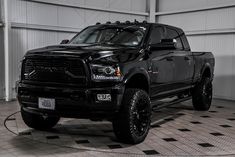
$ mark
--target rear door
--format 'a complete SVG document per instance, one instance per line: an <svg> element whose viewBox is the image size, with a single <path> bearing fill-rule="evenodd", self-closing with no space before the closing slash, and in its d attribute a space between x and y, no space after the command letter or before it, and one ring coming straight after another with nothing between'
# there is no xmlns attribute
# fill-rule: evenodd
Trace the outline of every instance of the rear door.
<svg viewBox="0 0 235 157"><path fill-rule="evenodd" d="M185 50L184 45L182 41L182 35L185 35L182 33L178 33L176 29L169 27L167 27L167 34L166 38L169 39L175 39L176 41L176 48L173 53L173 57L174 67L175 71L174 72L173 88L176 89L186 88L187 86L191 84L192 78L193 66L194 68L193 62L193 58L190 50Z"/></svg>
<svg viewBox="0 0 235 157"><path fill-rule="evenodd" d="M174 82L175 64L173 61L173 54L174 54L172 50L150 50L150 63L148 71L150 76L151 82L151 97L154 98L158 96L161 93L171 90L171 84ZM166 36L166 31L164 27L157 25L153 25L151 33L149 43L150 46L155 44L159 44L163 38L164 40Z"/></svg>

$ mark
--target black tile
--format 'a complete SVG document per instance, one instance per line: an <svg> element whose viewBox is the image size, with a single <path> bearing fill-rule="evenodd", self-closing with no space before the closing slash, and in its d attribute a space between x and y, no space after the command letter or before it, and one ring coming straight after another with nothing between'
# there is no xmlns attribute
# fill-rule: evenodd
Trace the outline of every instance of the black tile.
<svg viewBox="0 0 235 157"><path fill-rule="evenodd" d="M147 155L153 155L160 154L160 153L154 150L143 150L143 152Z"/></svg>
<svg viewBox="0 0 235 157"><path fill-rule="evenodd" d="M192 124L203 124L201 122L197 121L191 121Z"/></svg>
<svg viewBox="0 0 235 157"><path fill-rule="evenodd" d="M227 128L231 127L233 126L227 125L219 125L222 127Z"/></svg>
<svg viewBox="0 0 235 157"><path fill-rule="evenodd" d="M191 130L184 128L182 129L178 129L179 131L186 132L191 131Z"/></svg>
<svg viewBox="0 0 235 157"><path fill-rule="evenodd" d="M183 113L178 113L175 115L182 116L186 114Z"/></svg>
<svg viewBox="0 0 235 157"><path fill-rule="evenodd" d="M172 138L164 138L162 139L168 142L172 142L177 141L176 139Z"/></svg>
<svg viewBox="0 0 235 157"><path fill-rule="evenodd" d="M31 135L31 132L20 132L19 135Z"/></svg>
<svg viewBox="0 0 235 157"><path fill-rule="evenodd" d="M229 118L226 120L235 121L235 118Z"/></svg>
<svg viewBox="0 0 235 157"><path fill-rule="evenodd" d="M208 111L212 113L217 113L219 111Z"/></svg>
<svg viewBox="0 0 235 157"><path fill-rule="evenodd" d="M110 129L111 130L103 130L104 133L109 133L114 131Z"/></svg>
<svg viewBox="0 0 235 157"><path fill-rule="evenodd" d="M91 143L87 140L76 140L75 142L78 144L84 144Z"/></svg>
<svg viewBox="0 0 235 157"><path fill-rule="evenodd" d="M47 139L58 139L60 137L58 136L46 136Z"/></svg>
<svg viewBox="0 0 235 157"><path fill-rule="evenodd" d="M224 108L226 107L220 106L216 106L216 108Z"/></svg>
<svg viewBox="0 0 235 157"><path fill-rule="evenodd" d="M171 118L168 118L164 119L164 121L173 121L175 119Z"/></svg>
<svg viewBox="0 0 235 157"><path fill-rule="evenodd" d="M76 129L82 129L80 130L84 129L87 129L87 127L83 126L77 126Z"/></svg>
<svg viewBox="0 0 235 157"><path fill-rule="evenodd" d="M197 145L199 145L203 147L213 147L215 146L209 143L200 143Z"/></svg>
<svg viewBox="0 0 235 157"><path fill-rule="evenodd" d="M204 115L205 116L201 116L199 117L206 118L210 118L210 116Z"/></svg>
<svg viewBox="0 0 235 157"><path fill-rule="evenodd" d="M16 120L16 118L8 118L7 121L11 121Z"/></svg>
<svg viewBox="0 0 235 157"><path fill-rule="evenodd" d="M215 133L209 133L215 136L223 136L225 135L218 132L213 132Z"/></svg>
<svg viewBox="0 0 235 157"><path fill-rule="evenodd" d="M161 127L161 126L157 124L154 124L150 126L153 128L157 128Z"/></svg>
<svg viewBox="0 0 235 157"><path fill-rule="evenodd" d="M114 145L107 145L110 149L114 149L123 148L121 145L117 144L112 144Z"/></svg>

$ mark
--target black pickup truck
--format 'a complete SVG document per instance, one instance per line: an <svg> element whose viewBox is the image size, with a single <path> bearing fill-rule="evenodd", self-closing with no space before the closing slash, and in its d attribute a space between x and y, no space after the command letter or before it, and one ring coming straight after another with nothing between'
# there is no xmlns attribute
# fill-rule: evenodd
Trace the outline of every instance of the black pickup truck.
<svg viewBox="0 0 235 157"><path fill-rule="evenodd" d="M63 40L61 44L28 51L23 60L20 80L17 84L17 96L21 109L22 118L29 127L41 130L49 129L56 125L60 117L81 118L96 120L107 120L112 122L115 135L121 141L127 143L139 143L143 141L147 135L150 127L151 117L152 112L162 107L188 100L192 98L192 103L195 110L205 111L210 108L212 97L212 84L215 60L211 52L191 52L187 39L182 29L167 25L143 22L126 22L122 23L118 22L112 23L98 24L87 27L70 40Z"/></svg>

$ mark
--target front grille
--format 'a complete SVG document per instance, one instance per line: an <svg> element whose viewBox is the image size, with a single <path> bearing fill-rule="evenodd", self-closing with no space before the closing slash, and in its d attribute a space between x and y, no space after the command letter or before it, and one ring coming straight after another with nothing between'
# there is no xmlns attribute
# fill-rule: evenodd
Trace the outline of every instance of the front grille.
<svg viewBox="0 0 235 157"><path fill-rule="evenodd" d="M86 76L84 64L80 59L75 59L55 58L49 58L45 59L39 58L27 58L29 59L25 59L24 63L22 75L23 75L23 80L31 81L56 83L73 84L80 85L84 85L86 82Z"/></svg>

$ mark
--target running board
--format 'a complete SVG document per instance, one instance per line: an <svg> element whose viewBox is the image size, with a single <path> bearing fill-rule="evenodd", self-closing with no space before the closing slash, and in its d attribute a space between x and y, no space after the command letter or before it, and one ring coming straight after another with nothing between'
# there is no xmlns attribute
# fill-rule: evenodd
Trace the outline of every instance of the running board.
<svg viewBox="0 0 235 157"><path fill-rule="evenodd" d="M153 105L152 110L153 111L158 111L158 110L166 107L171 106L173 105L181 102L186 101L192 98L193 97L190 96L183 98L170 101L171 102L166 102L156 101L152 102L152 107Z"/></svg>

